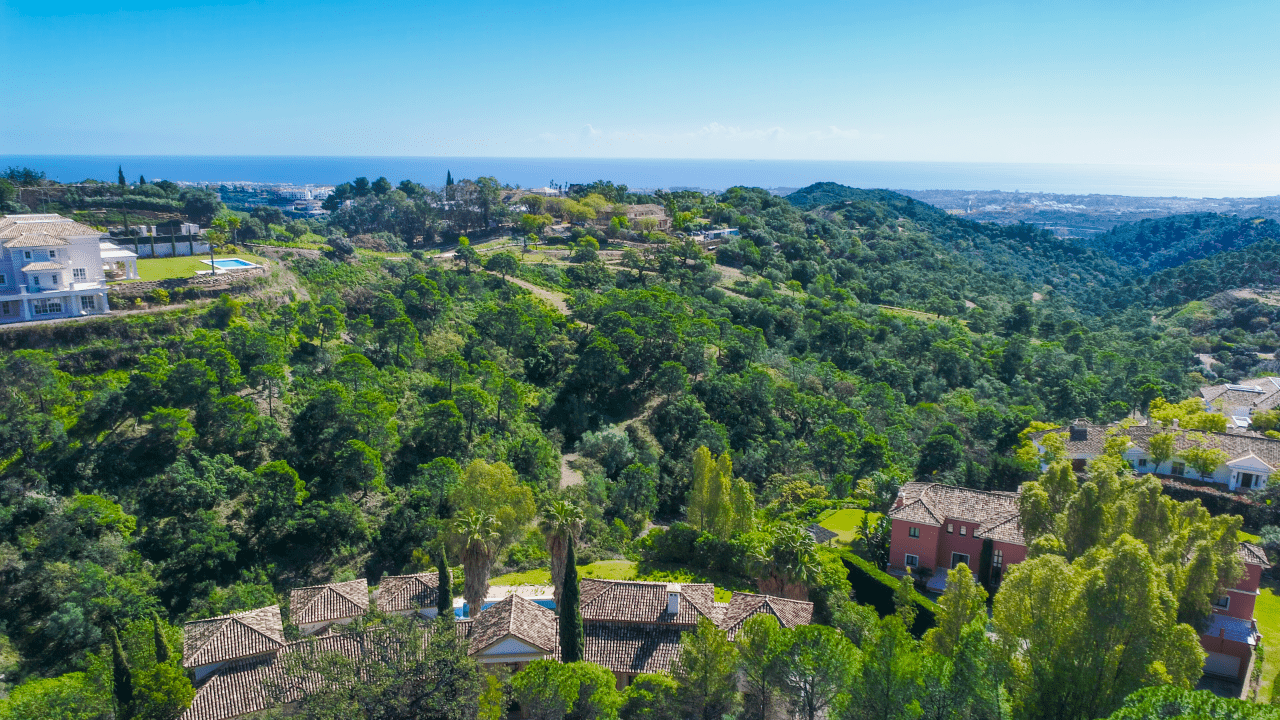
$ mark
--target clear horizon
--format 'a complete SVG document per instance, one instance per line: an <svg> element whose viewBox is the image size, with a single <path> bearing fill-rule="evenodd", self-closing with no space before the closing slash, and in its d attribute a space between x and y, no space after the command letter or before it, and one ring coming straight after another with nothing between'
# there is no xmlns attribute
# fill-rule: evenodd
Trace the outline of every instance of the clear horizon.
<svg viewBox="0 0 1280 720"><path fill-rule="evenodd" d="M816 160L1128 165L1235 166L1252 173L1280 166L1280 98L1271 92L1278 55L1269 32L1280 20L1280 4L1272 2L1081 2L1064 10L1017 2L982 2L961 7L931 0L906 7L869 2L819 3L790 14L764 2L661 3L628 10L571 2L536 11L514 3L351 6L327 0L299 7L275 1L139 0L112 7L80 0L62 3L10 0L0 6L0 37L14 58L39 57L38 92L24 93L24 112L0 119L6 155L352 156ZM47 52L52 45L86 52Z"/></svg>

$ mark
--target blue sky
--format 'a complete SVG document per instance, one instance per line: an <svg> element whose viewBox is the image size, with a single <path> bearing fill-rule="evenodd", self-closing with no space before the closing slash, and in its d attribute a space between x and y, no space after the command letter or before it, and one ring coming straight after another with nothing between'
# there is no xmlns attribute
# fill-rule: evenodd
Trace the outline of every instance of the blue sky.
<svg viewBox="0 0 1280 720"><path fill-rule="evenodd" d="M616 4L573 2L202 2L186 0L100 2L0 0L0 38L10 62L1 83L23 104L0 113L0 154L211 154L643 157L1190 164L1280 165L1280 47L1272 36L1280 21L1280 2L1086 1L1067 3L1007 2L655 2Z"/></svg>

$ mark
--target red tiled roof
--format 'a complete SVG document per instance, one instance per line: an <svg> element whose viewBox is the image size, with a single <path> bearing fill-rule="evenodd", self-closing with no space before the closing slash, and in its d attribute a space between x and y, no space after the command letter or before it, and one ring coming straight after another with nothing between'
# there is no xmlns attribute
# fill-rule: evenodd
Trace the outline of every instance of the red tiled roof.
<svg viewBox="0 0 1280 720"><path fill-rule="evenodd" d="M410 575L384 577L378 587L376 606L381 612L396 612L434 607L437 603L439 579L437 571Z"/></svg>
<svg viewBox="0 0 1280 720"><path fill-rule="evenodd" d="M481 611L472 623L467 635L470 641L469 655L479 653L511 634L528 644L549 653L558 647L558 620L553 611L519 595L511 595Z"/></svg>
<svg viewBox="0 0 1280 720"><path fill-rule="evenodd" d="M978 523L979 527L973 536L1017 544L1025 544L1019 522L1019 506L1017 493L990 492L936 483L908 483L900 489L899 498L902 504L890 510L890 519L940 527L948 520Z"/></svg>
<svg viewBox="0 0 1280 720"><path fill-rule="evenodd" d="M364 615L368 608L368 591L367 582L363 577L356 580L294 589L290 595L290 618L295 625L299 625L358 617Z"/></svg>
<svg viewBox="0 0 1280 720"><path fill-rule="evenodd" d="M1245 542L1240 542L1237 551L1237 555L1243 563L1258 565L1264 568L1271 567L1264 550L1260 547L1251 543Z"/></svg>
<svg viewBox="0 0 1280 720"><path fill-rule="evenodd" d="M279 606L273 605L250 611L190 622L184 624L184 641L183 666L190 668L278 651L285 643Z"/></svg>
<svg viewBox="0 0 1280 720"><path fill-rule="evenodd" d="M665 624L661 625L632 623L584 622L584 659L621 673L652 673L669 671L680 650L681 639L688 626Z"/></svg>
<svg viewBox="0 0 1280 720"><path fill-rule="evenodd" d="M675 584L659 582L583 579L581 583L581 612L584 620L603 620L619 622L695 625L699 616L704 616L717 623L720 611L714 603L714 587L711 583L678 584L681 600L678 614L673 617L667 613L668 601L668 588Z"/></svg>
<svg viewBox="0 0 1280 720"><path fill-rule="evenodd" d="M730 639L734 638L747 619L762 613L767 613L777 617L781 626L789 629L797 626L810 624L813 612L813 603L750 593L735 592L725 612L720 627L728 632Z"/></svg>

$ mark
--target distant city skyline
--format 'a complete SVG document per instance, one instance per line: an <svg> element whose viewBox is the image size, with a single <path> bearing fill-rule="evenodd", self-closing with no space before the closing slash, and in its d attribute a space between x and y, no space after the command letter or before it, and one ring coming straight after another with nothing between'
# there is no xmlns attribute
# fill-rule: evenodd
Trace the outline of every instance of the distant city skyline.
<svg viewBox="0 0 1280 720"><path fill-rule="evenodd" d="M0 5L0 39L17 62L8 77L10 93L21 91L23 107L0 120L0 154L295 155L784 159L961 162L1237 165L1243 175L1280 176L1280 99L1274 91L1279 57L1270 34L1280 22L1280 2L1080 2L1061 7L1019 2L942 3L819 2L799 8L761 2L657 3L621 8L574 2L538 7L510 2L353 5L322 0L308 4L139 0L122 8L80 1L7 0Z"/></svg>

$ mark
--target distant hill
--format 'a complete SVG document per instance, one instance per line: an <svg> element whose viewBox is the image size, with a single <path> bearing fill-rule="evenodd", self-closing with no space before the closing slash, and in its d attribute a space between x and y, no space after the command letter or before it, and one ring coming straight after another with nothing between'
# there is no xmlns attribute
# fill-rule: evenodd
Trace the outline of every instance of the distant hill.
<svg viewBox="0 0 1280 720"><path fill-rule="evenodd" d="M1194 213L1147 220L1119 226L1106 233L1081 241L1086 245L1106 254L1132 272L1142 274L1169 268L1211 256L1217 253L1241 250L1265 239L1280 240L1280 223L1270 219L1250 218L1211 213Z"/></svg>

